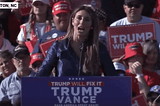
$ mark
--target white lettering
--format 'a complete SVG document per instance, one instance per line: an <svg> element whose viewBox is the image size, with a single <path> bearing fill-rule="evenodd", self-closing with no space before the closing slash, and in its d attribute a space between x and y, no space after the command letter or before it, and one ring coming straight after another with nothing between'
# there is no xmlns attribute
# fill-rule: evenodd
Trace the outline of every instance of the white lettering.
<svg viewBox="0 0 160 106"><path fill-rule="evenodd" d="M65 101L65 103L72 103L70 97L68 95Z"/></svg>
<svg viewBox="0 0 160 106"><path fill-rule="evenodd" d="M146 39L149 39L153 37L153 34L150 32L146 32Z"/></svg>
<svg viewBox="0 0 160 106"><path fill-rule="evenodd" d="M102 92L102 88L98 87L94 87L94 95L97 96L97 94Z"/></svg>
<svg viewBox="0 0 160 106"><path fill-rule="evenodd" d="M118 42L122 43L126 43L127 41L126 40L127 36L125 35L119 35L119 37L120 41Z"/></svg>
<svg viewBox="0 0 160 106"><path fill-rule="evenodd" d="M123 44L113 44L112 47L113 45L113 49L124 49L125 47L125 45Z"/></svg>
<svg viewBox="0 0 160 106"><path fill-rule="evenodd" d="M71 95L76 96L80 94L81 91L82 96L87 95L88 93L89 96L94 95L96 96L97 94L102 92L102 88L100 87L92 87L94 88L90 87L86 88L87 87L75 87L77 88L71 87L71 89L70 89L67 87L60 87L62 88L56 87L51 87L51 90L55 91L54 92L54 96L57 96L57 92L58 92L60 88L61 90L60 89L61 93L60 91L62 97L63 96L65 95L68 96L70 91ZM92 93L93 91L93 95Z"/></svg>
<svg viewBox="0 0 160 106"><path fill-rule="evenodd" d="M96 96L91 96L90 99L91 104L92 103L96 103Z"/></svg>
<svg viewBox="0 0 160 106"><path fill-rule="evenodd" d="M85 97L82 97L82 102L84 103L88 103L87 99L86 101L84 100L89 98L87 96L83 96Z"/></svg>
<svg viewBox="0 0 160 106"><path fill-rule="evenodd" d="M59 96L57 96L59 103L62 103L64 98L62 95L61 100Z"/></svg>
<svg viewBox="0 0 160 106"><path fill-rule="evenodd" d="M18 9L18 2L0 2L0 9Z"/></svg>
<svg viewBox="0 0 160 106"><path fill-rule="evenodd" d="M118 43L117 42L118 35L114 35L110 37L114 39L114 43Z"/></svg>
<svg viewBox="0 0 160 106"><path fill-rule="evenodd" d="M85 103L96 103L96 96L89 96L91 97L86 96L82 97L78 96L75 96L72 98L68 96L65 98L63 95L62 97L58 96L57 97L59 103L63 103L64 100L64 103L82 103L80 102ZM73 100L73 101L72 102L72 100Z"/></svg>
<svg viewBox="0 0 160 106"><path fill-rule="evenodd" d="M128 41L130 42L134 42L135 40L135 34L132 34L132 37L130 37L130 34L127 34ZM131 40L131 38L132 38L132 39Z"/></svg>
<svg viewBox="0 0 160 106"><path fill-rule="evenodd" d="M75 91L73 86L71 89L71 94L75 96L79 95L80 93L80 87L76 87L77 89L77 91L76 89L77 93L73 92Z"/></svg>
<svg viewBox="0 0 160 106"><path fill-rule="evenodd" d="M57 92L59 88L60 87L51 87L52 90L54 90L54 96L57 96Z"/></svg>
<svg viewBox="0 0 160 106"><path fill-rule="evenodd" d="M91 86L90 88L89 86L87 90L85 87L84 87L82 87L82 96L83 96L88 93L89 93L90 97L92 94Z"/></svg>
<svg viewBox="0 0 160 106"><path fill-rule="evenodd" d="M65 95L69 95L68 91L69 93L69 88L67 87L61 87L61 95L62 97L65 93Z"/></svg>
<svg viewBox="0 0 160 106"><path fill-rule="evenodd" d="M153 37L153 33L151 32L145 32L141 33L135 33L129 34L123 35L125 34L119 35L113 35L112 34L111 39L113 39L113 43L115 44L119 43L122 44L120 43L134 42L138 42L145 41L145 40ZM116 44L114 48L119 48L120 44L119 46L117 45Z"/></svg>
<svg viewBox="0 0 160 106"><path fill-rule="evenodd" d="M144 41L145 40L145 36L144 33L140 33L142 34L140 36L137 32L136 34L136 40L137 42L141 40Z"/></svg>
<svg viewBox="0 0 160 106"><path fill-rule="evenodd" d="M74 103L80 103L80 96L75 97L74 95L73 99Z"/></svg>

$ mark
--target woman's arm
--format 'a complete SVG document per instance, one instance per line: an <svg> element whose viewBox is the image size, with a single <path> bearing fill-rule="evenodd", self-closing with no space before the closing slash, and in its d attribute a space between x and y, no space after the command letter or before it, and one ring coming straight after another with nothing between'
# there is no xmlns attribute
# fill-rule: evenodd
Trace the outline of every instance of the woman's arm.
<svg viewBox="0 0 160 106"><path fill-rule="evenodd" d="M116 72L111 59L109 54L105 45L101 43L99 43L99 54L101 65L101 67L103 71L105 76L117 76Z"/></svg>
<svg viewBox="0 0 160 106"><path fill-rule="evenodd" d="M57 52L59 45L58 47L59 43L60 42L54 42L51 46L47 53L47 55L43 62L42 63L42 64L37 73L36 76L50 76L50 75L52 71L52 70L55 66L58 61L57 56Z"/></svg>

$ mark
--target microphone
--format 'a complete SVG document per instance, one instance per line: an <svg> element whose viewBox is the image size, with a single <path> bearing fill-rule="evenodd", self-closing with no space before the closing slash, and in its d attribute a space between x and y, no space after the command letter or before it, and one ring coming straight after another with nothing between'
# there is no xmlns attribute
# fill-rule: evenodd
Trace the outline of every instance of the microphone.
<svg viewBox="0 0 160 106"><path fill-rule="evenodd" d="M82 51L84 47L84 43L85 42L81 43L80 48L79 46L80 51Z"/></svg>

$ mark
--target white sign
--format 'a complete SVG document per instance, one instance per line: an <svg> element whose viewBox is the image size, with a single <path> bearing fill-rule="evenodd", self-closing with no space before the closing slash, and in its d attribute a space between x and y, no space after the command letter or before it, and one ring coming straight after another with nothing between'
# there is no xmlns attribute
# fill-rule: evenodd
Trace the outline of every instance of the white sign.
<svg viewBox="0 0 160 106"><path fill-rule="evenodd" d="M18 2L0 2L0 9L18 9Z"/></svg>

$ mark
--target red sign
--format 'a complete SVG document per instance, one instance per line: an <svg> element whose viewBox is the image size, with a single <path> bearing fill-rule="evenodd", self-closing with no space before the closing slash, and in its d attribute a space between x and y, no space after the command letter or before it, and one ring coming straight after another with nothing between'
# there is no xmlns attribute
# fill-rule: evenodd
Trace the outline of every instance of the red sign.
<svg viewBox="0 0 160 106"><path fill-rule="evenodd" d="M143 94L137 96L133 98L132 99L132 106L147 106L147 103L145 98Z"/></svg>
<svg viewBox="0 0 160 106"><path fill-rule="evenodd" d="M45 57L46 57L47 51L50 47L54 41L56 41L60 40L64 38L64 36L62 36L57 38L56 38L45 42L40 44L39 43L39 47L41 51L44 56Z"/></svg>
<svg viewBox="0 0 160 106"><path fill-rule="evenodd" d="M30 53L32 53L35 45L36 45L37 40L32 40L30 41L26 41L25 44L27 47Z"/></svg>
<svg viewBox="0 0 160 106"><path fill-rule="evenodd" d="M31 7L32 0L24 0L21 2L25 5L19 9L19 11L22 17L23 16L29 15L30 11L32 6Z"/></svg>
<svg viewBox="0 0 160 106"><path fill-rule="evenodd" d="M116 58L122 56L124 53L124 49L127 43L133 42L137 42L141 43L147 39L154 38L152 39L156 39L156 36L155 27L154 23L148 23L146 24L141 24L127 25L112 27L108 27L108 49L110 53L111 58Z"/></svg>

